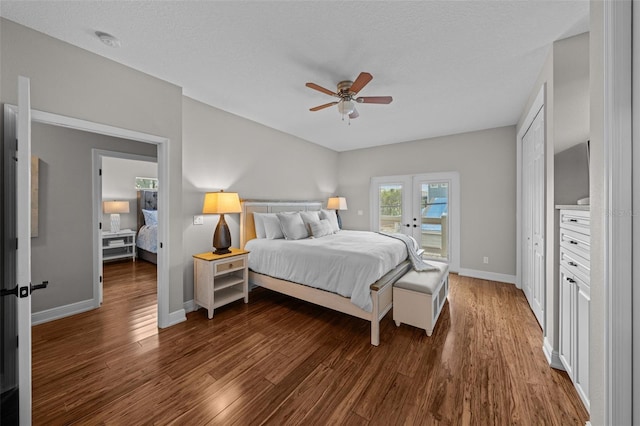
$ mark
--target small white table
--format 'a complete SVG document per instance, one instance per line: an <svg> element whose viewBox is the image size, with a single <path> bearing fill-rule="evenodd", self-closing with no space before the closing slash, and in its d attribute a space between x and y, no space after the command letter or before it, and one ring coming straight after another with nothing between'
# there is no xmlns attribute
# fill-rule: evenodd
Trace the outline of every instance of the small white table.
<svg viewBox="0 0 640 426"><path fill-rule="evenodd" d="M135 262L136 252L136 247L135 243L136 235L135 231L129 229L127 230L122 230L116 233L108 232L102 232L102 241L103 261L122 259L130 258Z"/></svg>
<svg viewBox="0 0 640 426"><path fill-rule="evenodd" d="M209 252L193 255L194 261L194 300L196 304L207 309L209 320L213 317L214 309L243 298L248 304L248 251L241 250L236 248L230 248L231 253L221 255Z"/></svg>

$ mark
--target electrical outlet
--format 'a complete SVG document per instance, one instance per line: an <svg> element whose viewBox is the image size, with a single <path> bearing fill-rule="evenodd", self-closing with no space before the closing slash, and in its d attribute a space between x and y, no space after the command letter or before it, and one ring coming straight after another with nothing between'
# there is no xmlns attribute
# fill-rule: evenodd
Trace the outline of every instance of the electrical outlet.
<svg viewBox="0 0 640 426"><path fill-rule="evenodd" d="M193 224L196 225L203 225L204 223L204 216L202 215L197 215L193 216Z"/></svg>
<svg viewBox="0 0 640 426"><path fill-rule="evenodd" d="M489 257L485 256L484 258L483 256L483 262L484 264L488 264L489 262Z"/></svg>
<svg viewBox="0 0 640 426"><path fill-rule="evenodd" d="M363 210L357 210L357 214L358 216L362 216L363 214Z"/></svg>

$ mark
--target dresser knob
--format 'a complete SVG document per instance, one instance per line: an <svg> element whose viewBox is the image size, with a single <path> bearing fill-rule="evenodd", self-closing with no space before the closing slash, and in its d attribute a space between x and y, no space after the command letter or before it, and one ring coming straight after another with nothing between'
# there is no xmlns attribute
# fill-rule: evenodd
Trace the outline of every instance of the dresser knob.
<svg viewBox="0 0 640 426"><path fill-rule="evenodd" d="M570 264L568 265L575 267L579 266L574 262L571 261L567 263Z"/></svg>
<svg viewBox="0 0 640 426"><path fill-rule="evenodd" d="M579 243L576 241L572 240L569 241L570 243L571 244L577 245Z"/></svg>

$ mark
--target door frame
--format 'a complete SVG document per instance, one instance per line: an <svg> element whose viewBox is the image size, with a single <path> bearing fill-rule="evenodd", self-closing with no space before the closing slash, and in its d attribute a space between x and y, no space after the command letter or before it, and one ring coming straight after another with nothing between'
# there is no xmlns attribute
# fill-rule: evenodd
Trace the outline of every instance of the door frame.
<svg viewBox="0 0 640 426"><path fill-rule="evenodd" d="M97 218L98 224L102 222L102 228L104 224L102 213L102 175L99 170L102 170L102 161L104 157L141 161L150 162L158 164L157 156L153 157L131 153L98 149L92 149L92 202L94 223L93 224L95 230L95 219ZM99 307L103 301L103 280L99 279L103 276L103 258L102 239L99 232L98 245L93 248L98 257L94 256L93 271L93 283L94 288L93 295L93 303L95 308ZM101 229L99 224L97 228Z"/></svg>
<svg viewBox="0 0 640 426"><path fill-rule="evenodd" d="M163 182L169 182L169 151L170 139L163 137L89 121L37 110L31 108L31 122L51 125L124 139L157 145L158 181ZM159 328L165 328L172 325L171 316L169 310L169 272L170 256L168 251L162 249L163 245L169 246L169 227L168 210L170 195L169 184L164 184L158 190L158 243L159 247L157 259L157 324ZM93 223L94 271L96 270L98 257L97 250L101 237L99 226L99 217L93 214ZM93 299L99 301L99 287L94 284L94 290ZM17 115L17 106L5 104L11 111Z"/></svg>
<svg viewBox="0 0 640 426"><path fill-rule="evenodd" d="M455 171L449 172L419 173L417 174L389 176L372 177L370 184L370 229L374 232L377 228L376 218L379 216L377 210L378 202L377 187L382 183L401 183L407 186L409 197L407 202L403 196L403 214L410 203L412 212L415 195L414 179L446 181L450 184L449 214L448 218L450 226L449 229L449 243L450 259L448 260L449 266L449 271L457 273L460 271L460 193L461 193L459 172Z"/></svg>
<svg viewBox="0 0 640 426"><path fill-rule="evenodd" d="M637 2L615 1L603 3L603 77L603 134L604 174L602 207L606 208L599 225L603 227L604 245L603 274L604 318L593 318L592 322L604 319L604 349L600 344L592 345L590 359L601 359L603 354L605 363L603 371L596 367L590 368L590 377L604 373L604 384L598 379L590 382L604 385L604 389L596 389L602 392L604 412L604 421L608 424L638 424L640 409L632 403L639 400L640 373L633 363L634 353L633 348L639 345L640 320L633 312L634 302L640 303L639 291L633 291L633 284L638 284L638 266L633 264L634 255L637 260L638 252L632 251L634 246L638 249L638 241L632 237L638 235L638 219L632 207L639 202L634 197L634 180L638 183L638 175L633 173L633 158L638 159L637 146L638 129L633 124L633 117L637 117L638 89L632 82L638 71L633 69L633 63L638 61L634 54L639 51L633 42Z"/></svg>

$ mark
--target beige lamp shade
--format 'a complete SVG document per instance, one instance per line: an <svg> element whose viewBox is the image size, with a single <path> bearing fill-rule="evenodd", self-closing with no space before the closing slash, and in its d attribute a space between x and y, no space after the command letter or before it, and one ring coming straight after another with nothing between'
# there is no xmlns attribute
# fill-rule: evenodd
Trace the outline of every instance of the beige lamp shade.
<svg viewBox="0 0 640 426"><path fill-rule="evenodd" d="M103 209L104 213L110 214L119 213L130 213L129 202L127 201L103 201Z"/></svg>
<svg viewBox="0 0 640 426"><path fill-rule="evenodd" d="M332 210L347 210L347 205L346 198L344 197L332 197L328 199L327 205L327 209Z"/></svg>
<svg viewBox="0 0 640 426"><path fill-rule="evenodd" d="M205 195L202 212L204 214L216 214L237 213L241 213L241 207L239 197L237 193L219 191L221 192L216 192L206 193Z"/></svg>

